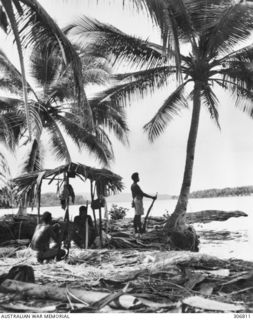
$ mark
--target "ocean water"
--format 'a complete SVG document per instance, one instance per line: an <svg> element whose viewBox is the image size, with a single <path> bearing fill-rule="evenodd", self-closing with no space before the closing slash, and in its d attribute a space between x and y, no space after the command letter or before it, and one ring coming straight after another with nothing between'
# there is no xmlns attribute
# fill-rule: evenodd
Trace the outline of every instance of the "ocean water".
<svg viewBox="0 0 253 320"><path fill-rule="evenodd" d="M253 197L249 196L242 197L207 198L197 199L189 199L188 212L207 210L216 210L233 211L237 210L245 212L248 216L247 217L231 218L226 221L220 222L215 221L205 224L194 224L195 229L200 233L200 252L210 254L222 258L235 258L253 261ZM176 204L176 200L156 200L149 216L162 216L167 213L172 213ZM43 207L40 212L50 211L54 218L58 218L63 217L64 211L59 207ZM108 202L108 210L114 203L122 207L128 209L126 217L133 218L134 212L130 202L120 202L118 203ZM70 205L70 217L72 220L76 214L77 216L79 206L75 205ZM16 213L17 209L0 209L0 215L14 213ZM144 202L145 212L149 207L152 200L148 199ZM36 208L32 212L36 214Z"/></svg>

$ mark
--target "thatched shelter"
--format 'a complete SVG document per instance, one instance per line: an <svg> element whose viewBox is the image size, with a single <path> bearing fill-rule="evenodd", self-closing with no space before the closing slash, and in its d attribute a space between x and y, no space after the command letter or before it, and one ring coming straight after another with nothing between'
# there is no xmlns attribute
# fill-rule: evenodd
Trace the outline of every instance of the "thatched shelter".
<svg viewBox="0 0 253 320"><path fill-rule="evenodd" d="M97 200L102 200L103 198L121 191L123 190L122 178L107 169L100 169L94 168L78 163L71 163L52 169L47 169L25 174L14 179L12 181L18 199L27 199L30 204L37 204L38 212L38 222L40 218L40 209L41 189L42 181L47 180L49 184L56 179L60 184L65 184L69 187L69 178L79 178L86 183L87 179L90 183L91 200L93 204ZM64 208L65 212L64 220L68 222L69 220L69 197L67 194ZM98 206L100 222L100 238L102 242L101 233L102 235L101 216L101 207ZM93 211L95 226L96 224L95 207L92 207ZM95 195L99 198L95 200Z"/></svg>

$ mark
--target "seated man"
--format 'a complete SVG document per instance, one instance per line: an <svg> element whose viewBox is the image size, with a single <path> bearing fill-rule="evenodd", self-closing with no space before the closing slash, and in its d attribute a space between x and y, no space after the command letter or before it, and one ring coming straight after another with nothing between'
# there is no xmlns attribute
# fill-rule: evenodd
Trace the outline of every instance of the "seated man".
<svg viewBox="0 0 253 320"><path fill-rule="evenodd" d="M74 218L74 225L73 240L79 247L84 248L86 247L86 230L88 231L88 242L87 247L91 245L94 240L96 235L95 232L95 227L94 229L92 218L87 213L87 207L85 206L80 206L79 209L79 215ZM86 222L88 224L86 229Z"/></svg>
<svg viewBox="0 0 253 320"><path fill-rule="evenodd" d="M66 252L61 248L61 238L59 234L57 238L57 236L52 225L51 226L52 221L52 217L50 212L44 212L41 219L41 223L37 225L31 243L31 248L37 252L37 258L38 262L43 263L44 260L48 260L56 258L57 261L61 260L65 256ZM50 242L51 238L55 243L54 247L50 247Z"/></svg>

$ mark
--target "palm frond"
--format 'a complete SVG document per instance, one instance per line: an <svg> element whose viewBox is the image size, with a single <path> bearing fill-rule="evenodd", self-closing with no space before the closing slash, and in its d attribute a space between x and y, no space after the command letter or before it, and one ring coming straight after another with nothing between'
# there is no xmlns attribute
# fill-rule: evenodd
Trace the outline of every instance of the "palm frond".
<svg viewBox="0 0 253 320"><path fill-rule="evenodd" d="M228 7L220 9L220 12L217 16L216 22L211 27L207 28L203 36L204 40L206 43L206 53L212 57L222 54L230 52L233 47L240 41L246 40L250 35L253 28L252 15L252 10L246 7L241 6L239 5L231 5Z"/></svg>
<svg viewBox="0 0 253 320"><path fill-rule="evenodd" d="M19 20L20 32L24 46L32 45L34 47L38 46L42 43L50 43L54 51L55 55L60 55L67 66L71 66L73 73L73 77L75 85L78 102L78 111L81 123L85 123L88 128L92 128L92 116L89 104L84 90L82 76L82 68L80 60L77 53L69 40L55 22L42 7L37 0L20 0L25 6L24 12Z"/></svg>
<svg viewBox="0 0 253 320"><path fill-rule="evenodd" d="M252 62L253 60L253 44L246 46L230 53L226 55L217 61L218 64L222 64L226 66L226 64L228 64L231 62L236 62L234 61L243 62Z"/></svg>
<svg viewBox="0 0 253 320"><path fill-rule="evenodd" d="M79 148L85 148L92 154L102 163L107 166L109 165L109 161L112 159L112 155L110 151L107 146L100 141L96 136L90 133L85 129L83 127L79 126L77 122L74 115L70 117L70 115L61 116L59 113L55 118L63 127L66 133Z"/></svg>
<svg viewBox="0 0 253 320"><path fill-rule="evenodd" d="M27 150L26 154L26 158L22 166L22 173L30 173L36 171L41 170L43 166L43 160L42 149L40 143L40 142L35 139L34 139L30 145L30 150Z"/></svg>
<svg viewBox="0 0 253 320"><path fill-rule="evenodd" d="M11 62L1 49L0 50L0 68L1 76L0 80L1 88L10 90L11 92L18 93L22 93L22 78L21 74Z"/></svg>
<svg viewBox="0 0 253 320"><path fill-rule="evenodd" d="M219 129L220 129L219 118L219 114L217 109L219 101L217 97L209 85L206 85L201 91L201 96L203 100L209 111L211 117L216 123Z"/></svg>
<svg viewBox="0 0 253 320"><path fill-rule="evenodd" d="M251 90L253 82L253 70L250 63L246 62L238 61L232 61L228 63L227 64L227 69L226 67L222 69L217 71L217 73L221 75L223 79L224 83L226 81L234 82L241 87L248 90Z"/></svg>
<svg viewBox="0 0 253 320"><path fill-rule="evenodd" d="M113 76L115 79L120 81L124 80L128 80L132 81L135 80L148 78L152 79L152 78L157 81L160 79L161 81L161 85L166 82L169 77L175 75L176 71L176 66L160 66L162 67L150 68L147 70L143 70L135 72L125 73L120 74L118 73Z"/></svg>
<svg viewBox="0 0 253 320"><path fill-rule="evenodd" d="M92 85L90 84L104 85L108 83L112 76L105 71L100 69L95 68L93 69L89 68L91 69L85 70L83 72L83 79L84 85Z"/></svg>
<svg viewBox="0 0 253 320"><path fill-rule="evenodd" d="M128 135L129 129L127 125L126 117L126 113L123 107L116 103L110 103L110 101L105 101L101 103L99 97L96 96L89 100L92 110L95 123L99 126L102 126L107 129L111 132L116 136L118 140L124 144L128 144Z"/></svg>
<svg viewBox="0 0 253 320"><path fill-rule="evenodd" d="M87 52L80 50L77 48L80 59L83 67L83 71L91 69L97 69L102 70L109 74L113 72L112 71L111 67L108 63L108 61L101 55L100 57L98 52L95 56L91 55L88 55Z"/></svg>
<svg viewBox="0 0 253 320"><path fill-rule="evenodd" d="M148 137L151 142L152 142L164 131L168 124L179 112L182 108L187 108L187 102L183 96L183 94L184 88L187 82L185 82L182 84L168 97L152 119L144 126L144 131L148 133Z"/></svg>
<svg viewBox="0 0 253 320"><path fill-rule="evenodd" d="M45 93L44 99L48 101L49 103L53 103L62 102L69 99L73 100L75 95L75 90L74 86L73 79L71 75L65 74L58 78L57 77L57 81L56 81L48 87ZM77 102L76 102L72 105L76 108Z"/></svg>
<svg viewBox="0 0 253 320"><path fill-rule="evenodd" d="M17 146L22 131L25 127L26 123L24 114L17 111L11 111L4 113L0 114L0 141L4 143L6 147L10 148L12 151Z"/></svg>
<svg viewBox="0 0 253 320"><path fill-rule="evenodd" d="M95 135L100 142L101 143L106 146L106 147L110 154L110 160L112 160L114 159L114 155L112 143L110 138L103 128L100 126L96 126L95 133Z"/></svg>
<svg viewBox="0 0 253 320"><path fill-rule="evenodd" d="M193 49L195 52L197 48L197 44L195 39L195 35L196 31L194 29L194 25L191 18L191 10L194 13L199 10L199 6L198 4L200 1L193 0L193 1L174 0L170 0L171 4L171 11L176 17L176 22L178 26L183 32L184 36L186 37L189 43L191 43ZM196 2L197 3L197 11L196 8Z"/></svg>
<svg viewBox="0 0 253 320"><path fill-rule="evenodd" d="M119 30L113 26L104 24L96 20L90 19L84 16L75 23L71 24L64 31L72 37L78 43L79 47L89 55L96 55L97 51L101 57L101 53L106 58L111 58L112 63L115 63L119 61L124 61L130 64L140 67L146 66L150 67L165 63L165 59L162 52L162 47L159 46L128 35Z"/></svg>
<svg viewBox="0 0 253 320"><path fill-rule="evenodd" d="M152 94L155 90L160 88L168 84L168 79L175 74L175 67L162 67L160 68L154 68L138 72L123 74L119 75L115 75L115 79L116 78L124 80L119 84L117 84L106 90L97 94L97 98L100 99L100 102L109 101L113 103L125 105L125 104L133 99L140 97L144 97L146 94L150 93Z"/></svg>
<svg viewBox="0 0 253 320"><path fill-rule="evenodd" d="M233 81L233 79L226 78L226 79L221 80L216 78L215 82L222 88L229 91L235 99L235 106L239 109L247 114L251 117L253 117L253 95L252 90L249 90L245 89L245 86L241 86L240 83L241 82Z"/></svg>
<svg viewBox="0 0 253 320"><path fill-rule="evenodd" d="M51 48L50 44L45 43L40 45L36 46L33 50L30 57L31 67L31 75L45 91L49 85L53 83L58 75L59 70L59 66L61 62L59 56L55 55L54 48Z"/></svg>
<svg viewBox="0 0 253 320"><path fill-rule="evenodd" d="M29 139L31 139L31 124L29 116L28 94L27 87L26 74L24 62L23 50L19 31L17 21L15 15L12 1L5 0L1 0L1 2L5 10L5 12L8 17L9 22L14 35L15 40L16 42L19 59L21 71L22 79L22 83L23 95L26 117ZM15 7L17 8L19 13L21 12L17 6Z"/></svg>
<svg viewBox="0 0 253 320"><path fill-rule="evenodd" d="M8 162L5 156L1 151L0 153L0 170L1 168L0 172L1 178L3 182L7 183L8 180L10 176L10 168L8 164Z"/></svg>
<svg viewBox="0 0 253 320"><path fill-rule="evenodd" d="M66 160L67 163L71 161L71 157L64 137L57 123L53 117L49 115L48 116L47 121L48 125L45 129L47 130L50 135L51 140L50 140L54 156L59 160Z"/></svg>

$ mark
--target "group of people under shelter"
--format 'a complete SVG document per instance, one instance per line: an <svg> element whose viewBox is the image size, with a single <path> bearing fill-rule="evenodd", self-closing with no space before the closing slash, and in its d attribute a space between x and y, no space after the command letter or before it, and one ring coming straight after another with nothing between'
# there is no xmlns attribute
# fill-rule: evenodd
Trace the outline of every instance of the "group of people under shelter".
<svg viewBox="0 0 253 320"><path fill-rule="evenodd" d="M52 216L50 212L46 211L42 215L40 223L37 225L31 241L31 249L36 250L37 258L37 262L43 263L44 260L49 261L53 259L57 261L63 260L67 253L67 249L62 249L62 243L66 236L64 228L61 227L59 223L53 224ZM79 215L75 217L71 230L71 238L79 248L84 248L87 242L87 247L91 245L95 238L96 234L92 219L87 213L87 207L82 205L79 209ZM53 246L50 246L52 241L54 242Z"/></svg>
<svg viewBox="0 0 253 320"><path fill-rule="evenodd" d="M52 216L50 212L46 211L42 215L40 223L37 225L31 241L31 248L36 251L37 257L37 261L42 264L44 260L48 261L54 259L57 261L64 259L68 251L62 248L62 243L64 239L64 232L59 223L53 224L52 221ZM94 240L97 234L91 217L87 213L88 209L87 206L79 206L79 215L74 218L72 231L71 234L71 238L78 247L83 248L90 247ZM133 224L134 224L134 231L137 238L142 232L141 216L144 214L143 197L152 198L150 199L156 200L157 196L152 196L143 192L138 183L140 181L139 174L136 172L131 175L133 182L131 186L132 200L132 206L135 212ZM54 245L50 247L51 241L53 239Z"/></svg>

